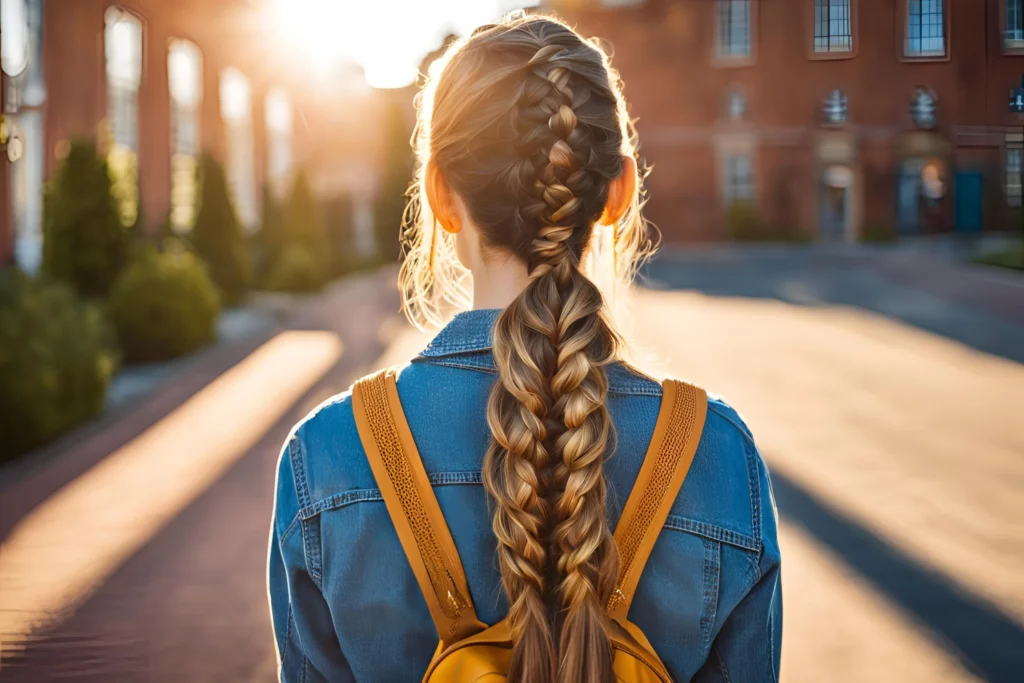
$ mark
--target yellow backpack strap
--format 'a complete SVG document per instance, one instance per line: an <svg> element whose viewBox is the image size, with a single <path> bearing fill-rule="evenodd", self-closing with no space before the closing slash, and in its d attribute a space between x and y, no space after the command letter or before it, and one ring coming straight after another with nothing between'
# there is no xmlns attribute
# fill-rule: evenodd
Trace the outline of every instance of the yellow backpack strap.
<svg viewBox="0 0 1024 683"><path fill-rule="evenodd" d="M704 390L680 381L669 379L664 381L662 403L651 442L640 471L620 518L614 535L620 556L619 578L608 606L608 613L618 621L625 622L640 576L692 463L704 425L708 400Z"/></svg>
<svg viewBox="0 0 1024 683"><path fill-rule="evenodd" d="M426 601L444 648L485 628L477 619L460 558L427 476L399 400L394 369L387 369L357 381L352 392L352 404L359 435L375 478L406 555Z"/></svg>

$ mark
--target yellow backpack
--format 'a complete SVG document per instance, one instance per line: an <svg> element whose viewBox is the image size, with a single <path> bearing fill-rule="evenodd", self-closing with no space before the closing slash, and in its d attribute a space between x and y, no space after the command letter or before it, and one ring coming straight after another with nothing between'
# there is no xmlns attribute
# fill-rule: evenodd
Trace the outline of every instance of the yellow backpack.
<svg viewBox="0 0 1024 683"><path fill-rule="evenodd" d="M359 380L353 389L352 402L360 439L403 547L428 606L441 640L423 679L424 683L498 682L506 680L512 644L506 620L488 627L477 619L461 562L423 466L398 397L395 370L387 369ZM625 683L673 683L667 670L640 629L626 619L642 571L692 462L705 421L706 395L702 389L674 380L666 380L660 412L648 452L616 529L615 538L620 554L620 575L608 609L612 624L613 669L616 679Z"/></svg>

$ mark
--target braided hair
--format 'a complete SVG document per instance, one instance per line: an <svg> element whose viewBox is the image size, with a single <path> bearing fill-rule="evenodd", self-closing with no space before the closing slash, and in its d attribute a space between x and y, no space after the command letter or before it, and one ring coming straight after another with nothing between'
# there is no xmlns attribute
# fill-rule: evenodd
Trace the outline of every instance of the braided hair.
<svg viewBox="0 0 1024 683"><path fill-rule="evenodd" d="M493 333L493 353L498 376L489 399L487 415L492 438L483 466L484 485L493 503L493 526L514 645L508 679L514 682L613 682L611 649L605 608L617 579L618 554L606 516L603 462L611 450L612 426L607 407L606 366L620 357L621 345L601 293L584 268L585 256L606 255L621 280L629 280L638 257L649 245L637 201L618 224L597 229L612 181L628 169L622 158L634 154L634 138L617 77L601 48L554 19L533 16L479 28L467 41L453 45L435 68L421 97L417 135L420 182L428 160L433 162L466 206L488 247L512 254L526 264L530 279L523 292L498 316ZM434 229L427 202L413 203L404 237L408 251L402 274L405 309L415 321L435 322L444 300L465 306L464 272L453 258L452 241Z"/></svg>

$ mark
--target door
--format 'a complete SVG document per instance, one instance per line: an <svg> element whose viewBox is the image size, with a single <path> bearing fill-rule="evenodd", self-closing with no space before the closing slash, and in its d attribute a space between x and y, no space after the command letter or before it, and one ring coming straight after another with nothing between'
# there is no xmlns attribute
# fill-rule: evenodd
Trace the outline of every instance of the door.
<svg viewBox="0 0 1024 683"><path fill-rule="evenodd" d="M921 183L920 176L922 164L916 160L908 160L902 164L899 177L898 196L898 220L900 233L913 235L921 232L920 217L920 203Z"/></svg>
<svg viewBox="0 0 1024 683"><path fill-rule="evenodd" d="M982 232L983 196L982 173L975 171L958 171L955 177L955 226L957 232L968 233Z"/></svg>

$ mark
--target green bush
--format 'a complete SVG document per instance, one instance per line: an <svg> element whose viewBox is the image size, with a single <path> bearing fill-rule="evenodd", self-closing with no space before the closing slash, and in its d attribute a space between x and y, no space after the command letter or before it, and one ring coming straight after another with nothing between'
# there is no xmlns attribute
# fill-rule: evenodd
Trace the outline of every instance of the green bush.
<svg viewBox="0 0 1024 683"><path fill-rule="evenodd" d="M228 304L240 302L251 282L252 270L250 255L241 226L229 194L227 181L223 168L211 154L204 153L200 160L197 179L200 188L195 223L192 235L192 242L196 252L209 266L210 275L220 291L224 302Z"/></svg>
<svg viewBox="0 0 1024 683"><path fill-rule="evenodd" d="M127 268L112 290L108 306L108 314L117 334L119 344L127 361L140 362L165 360L185 354L212 341L215 336L220 305L218 293L203 264L188 252L160 253L154 251L140 254Z"/></svg>
<svg viewBox="0 0 1024 683"><path fill-rule="evenodd" d="M788 242L802 243L810 241L811 237L798 227L785 224L774 224L763 221L753 203L745 201L734 201L728 208L726 216L726 223L727 229L732 238L737 241Z"/></svg>
<svg viewBox="0 0 1024 683"><path fill-rule="evenodd" d="M326 232L319 208L304 170L300 170L296 175L288 208L286 221L287 243L302 246L312 255L326 264L327 250Z"/></svg>
<svg viewBox="0 0 1024 683"><path fill-rule="evenodd" d="M107 161L97 153L92 141L76 140L71 145L68 153L46 186L44 192L44 228L43 271L55 278L69 283L81 295L89 297L105 296L127 261L128 231L122 223L117 203L112 192L112 183Z"/></svg>
<svg viewBox="0 0 1024 683"><path fill-rule="evenodd" d="M251 236L251 246L256 282L264 286L275 256L279 253L285 243L285 208L282 202L276 198L269 185L265 184L263 189L262 204L262 217L259 230Z"/></svg>
<svg viewBox="0 0 1024 683"><path fill-rule="evenodd" d="M107 387L116 365L111 336L96 306L81 302L68 285L43 279L33 279L15 270L0 272L0 426L0 461L6 460L43 444L102 411Z"/></svg>
<svg viewBox="0 0 1024 683"><path fill-rule="evenodd" d="M890 224L873 222L865 224L862 230L861 241L871 243L889 243L897 241L898 237L896 230Z"/></svg>
<svg viewBox="0 0 1024 683"><path fill-rule="evenodd" d="M295 243L286 247L276 258L267 278L266 285L268 289L275 291L303 293L317 291L321 289L324 283L323 270L319 259L315 257L305 248Z"/></svg>
<svg viewBox="0 0 1024 683"><path fill-rule="evenodd" d="M1024 248L1017 247L1005 251L1001 251L977 256L972 260L976 263L1010 269L1019 270L1024 270Z"/></svg>

